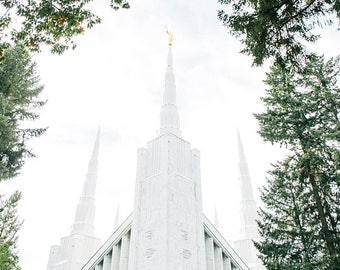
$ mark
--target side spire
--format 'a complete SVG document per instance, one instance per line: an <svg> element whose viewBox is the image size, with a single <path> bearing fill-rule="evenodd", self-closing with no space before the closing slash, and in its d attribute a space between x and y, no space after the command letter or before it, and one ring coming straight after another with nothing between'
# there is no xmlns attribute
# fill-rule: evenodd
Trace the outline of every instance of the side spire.
<svg viewBox="0 0 340 270"><path fill-rule="evenodd" d="M256 222L257 216L258 218L257 212L250 175L243 148L243 146L239 131L237 131L238 140L239 160L240 179L241 197L242 195L241 202L240 212L241 222L241 239L235 242L235 247L241 257L248 265L250 270L263 270L265 269L261 262L257 256L257 251L253 243L253 240L259 240L259 236Z"/></svg>
<svg viewBox="0 0 340 270"><path fill-rule="evenodd" d="M97 135L90 160L88 165L88 169L79 202L77 206L75 218L70 234L68 236L61 238L59 245L55 245L51 247L47 270L65 269L74 270L81 269L85 263L94 253L98 248L101 240L94 236L95 199L96 183L97 177L98 157L99 147L100 129L98 129Z"/></svg>
<svg viewBox="0 0 340 270"><path fill-rule="evenodd" d="M176 104L176 91L174 71L173 67L172 48L172 40L173 36L169 34L169 47L165 77L165 82L163 96L163 103L161 109L160 118L161 122L160 129L160 135L167 133L173 133L178 136L180 136L180 125L179 116Z"/></svg>
<svg viewBox="0 0 340 270"><path fill-rule="evenodd" d="M238 141L239 161L240 181L242 197L242 200L251 200L255 202L253 193L253 189L250 176L249 171L244 152L242 141L238 129L237 131Z"/></svg>
<svg viewBox="0 0 340 270"><path fill-rule="evenodd" d="M77 206L76 214L74 223L72 227L72 233L81 233L87 235L94 235L94 229L95 207L95 199L96 185L98 165L98 157L100 141L100 128L98 128L97 134L92 153L88 166L88 170L85 179L81 196L79 202Z"/></svg>

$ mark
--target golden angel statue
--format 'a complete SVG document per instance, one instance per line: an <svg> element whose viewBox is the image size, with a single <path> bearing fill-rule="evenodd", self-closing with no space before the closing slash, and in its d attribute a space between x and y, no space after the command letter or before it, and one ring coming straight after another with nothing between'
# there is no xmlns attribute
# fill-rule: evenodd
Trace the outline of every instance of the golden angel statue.
<svg viewBox="0 0 340 270"><path fill-rule="evenodd" d="M168 33L169 42L169 46L171 46L173 41L173 34L169 31L167 27L165 25L166 31L167 35Z"/></svg>

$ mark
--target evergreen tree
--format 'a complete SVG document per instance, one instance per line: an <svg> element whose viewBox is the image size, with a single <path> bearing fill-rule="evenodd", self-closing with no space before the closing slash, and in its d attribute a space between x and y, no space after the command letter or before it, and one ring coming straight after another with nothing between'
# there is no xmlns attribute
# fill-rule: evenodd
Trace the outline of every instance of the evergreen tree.
<svg viewBox="0 0 340 270"><path fill-rule="evenodd" d="M39 80L35 73L35 63L32 62L27 52L21 47L16 47L11 49L7 49L0 60L0 181L8 179L17 175L24 162L24 158L33 156L33 154L27 146L27 140L41 135L46 130L42 128L27 128L23 127L24 122L27 126L27 121L38 119L38 110L45 102L37 99L43 87L39 85Z"/></svg>
<svg viewBox="0 0 340 270"><path fill-rule="evenodd" d="M340 91L337 80L340 73L339 58L325 62L323 57L311 55L308 59L304 68L299 72L290 71L279 64L275 64L267 75L266 83L269 87L266 97L262 99L267 109L265 113L255 115L260 124L260 135L266 140L287 147L291 153L285 162L278 164L271 173L272 177L269 181L269 187L263 190L262 196L266 209L260 211L259 232L265 239L255 245L262 254L261 258L268 269L339 269L340 259L340 154L338 146L340 141L340 123L339 119L340 97ZM285 205L279 203L284 201Z"/></svg>
<svg viewBox="0 0 340 270"><path fill-rule="evenodd" d="M258 224L260 233L263 240L255 245L260 252L260 257L267 269L286 270L329 269L322 267L328 263L319 251L322 244L317 234L315 234L315 229L320 230L317 216L311 205L312 190L299 181L298 161L293 158L288 158L283 162L279 162L275 165L273 170L269 172L270 177L267 181L267 187L263 188L261 192L261 198L264 204L264 208L260 208L259 213L261 220Z"/></svg>
<svg viewBox="0 0 340 270"><path fill-rule="evenodd" d="M21 192L15 192L6 200L0 195L0 270L15 270L20 269L18 262L19 261L16 248L17 248L17 233L23 223L18 219L17 214L17 208L18 202L21 198Z"/></svg>
<svg viewBox="0 0 340 270"><path fill-rule="evenodd" d="M265 59L272 58L283 66L287 61L292 64L291 68L299 68L309 54L305 47L306 43L313 43L319 38L318 29L332 24L340 19L340 2L337 0L218 0L219 3L227 7L218 11L218 17L234 36L238 37L245 46L242 52L251 56L253 59L253 65L262 65Z"/></svg>

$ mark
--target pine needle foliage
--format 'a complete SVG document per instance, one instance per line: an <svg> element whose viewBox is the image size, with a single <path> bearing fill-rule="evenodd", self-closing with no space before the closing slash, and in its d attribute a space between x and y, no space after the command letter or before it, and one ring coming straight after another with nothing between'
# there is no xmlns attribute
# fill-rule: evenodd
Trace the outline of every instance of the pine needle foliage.
<svg viewBox="0 0 340 270"><path fill-rule="evenodd" d="M7 49L0 60L0 181L12 178L18 174L24 162L25 158L35 156L27 146L27 141L32 138L40 136L45 130L45 128L25 128L23 125L38 118L38 109L44 105L45 101L39 100L39 95L43 88L39 83L39 80L35 72L36 66L31 60L30 56L22 47L18 47Z"/></svg>
<svg viewBox="0 0 340 270"><path fill-rule="evenodd" d="M322 28L339 22L340 16L340 2L337 0L217 0L223 6L218 12L218 18L230 31L230 33L239 38L245 47L242 52L252 57L254 66L262 65L266 59L274 58L275 61L282 65L288 62L292 64L292 68L299 68L309 54L306 50L306 44L315 42L319 37L318 30Z"/></svg>
<svg viewBox="0 0 340 270"><path fill-rule="evenodd" d="M17 243L18 237L17 233L22 225L22 221L19 220L17 214L17 209L18 203L21 198L21 193L17 191L8 198L9 199L4 199L3 196L0 196L0 270L16 270L21 269L19 265L19 260L17 252Z"/></svg>
<svg viewBox="0 0 340 270"><path fill-rule="evenodd" d="M323 269L334 270L340 268L340 150L340 90L338 82L340 73L339 58L325 61L324 57L311 54L303 69L298 73L274 63L265 82L269 87L266 96L262 99L266 107L266 112L255 115L260 125L260 135L266 140L272 143L277 143L289 149L291 154L283 161L276 164L270 174L268 181L268 187L262 189L262 199L265 206L260 210L259 231L263 239L255 245L261 253L260 257L268 270L291 269Z"/></svg>

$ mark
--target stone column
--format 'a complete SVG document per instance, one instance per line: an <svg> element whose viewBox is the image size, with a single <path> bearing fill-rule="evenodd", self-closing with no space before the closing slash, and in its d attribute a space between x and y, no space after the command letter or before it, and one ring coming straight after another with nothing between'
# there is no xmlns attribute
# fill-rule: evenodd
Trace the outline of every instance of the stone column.
<svg viewBox="0 0 340 270"><path fill-rule="evenodd" d="M130 233L126 233L128 234L123 235L122 239L121 250L119 266L119 270L127 270L128 268L129 251L130 241Z"/></svg>
<svg viewBox="0 0 340 270"><path fill-rule="evenodd" d="M121 243L117 243L117 244L113 246L112 255L112 257L111 270L119 270L119 266L121 250Z"/></svg>
<svg viewBox="0 0 340 270"><path fill-rule="evenodd" d="M223 270L223 264L222 249L219 247L215 246L214 249L214 256L215 266L215 270Z"/></svg>
<svg viewBox="0 0 340 270"><path fill-rule="evenodd" d="M223 256L223 270L232 270L231 267L231 262L230 258L229 258L225 256Z"/></svg>
<svg viewBox="0 0 340 270"><path fill-rule="evenodd" d="M111 252L104 256L103 265L103 270L111 270L112 258L112 250Z"/></svg>
<svg viewBox="0 0 340 270"><path fill-rule="evenodd" d="M214 248L213 239L209 236L208 235L205 239L206 257L207 270L215 270L214 253Z"/></svg>

